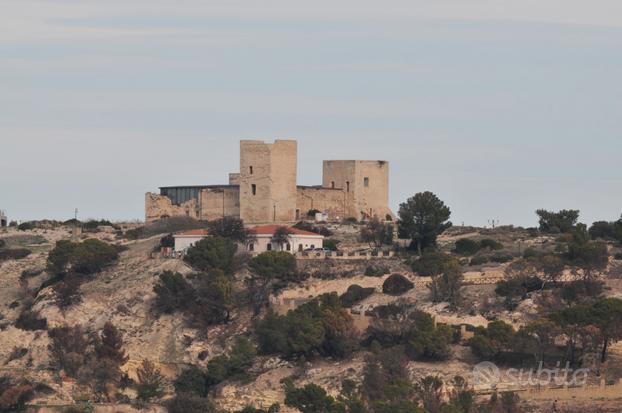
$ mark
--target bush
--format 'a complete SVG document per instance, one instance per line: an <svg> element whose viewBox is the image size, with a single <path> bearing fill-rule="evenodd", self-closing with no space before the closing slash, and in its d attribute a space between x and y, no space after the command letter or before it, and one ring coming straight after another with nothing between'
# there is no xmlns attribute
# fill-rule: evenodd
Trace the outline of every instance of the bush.
<svg viewBox="0 0 622 413"><path fill-rule="evenodd" d="M490 256L486 255L479 255L475 256L470 260L469 265L472 266L482 265L486 263L490 262Z"/></svg>
<svg viewBox="0 0 622 413"><path fill-rule="evenodd" d="M164 378L158 368L150 361L145 359L137 370L136 372L138 380L136 386L137 395L140 400L148 402L149 401L156 398L160 398L164 393Z"/></svg>
<svg viewBox="0 0 622 413"><path fill-rule="evenodd" d="M183 393L179 393L174 398L169 400L165 403L168 413L214 413L218 412L208 399L191 394Z"/></svg>
<svg viewBox="0 0 622 413"><path fill-rule="evenodd" d="M77 275L68 275L53 286L54 291L56 295L56 303L60 309L65 309L82 301L82 295L80 289L81 281Z"/></svg>
<svg viewBox="0 0 622 413"><path fill-rule="evenodd" d="M528 247L523 253L523 258L527 259L536 257L540 255L540 252L536 249L532 247Z"/></svg>
<svg viewBox="0 0 622 413"><path fill-rule="evenodd" d="M68 272L74 272L86 275L93 274L101 271L108 265L115 261L118 257L118 252L116 247L96 239L89 239L81 243L76 243L65 240L58 241L55 247L48 255L48 270L55 274L64 274Z"/></svg>
<svg viewBox="0 0 622 413"><path fill-rule="evenodd" d="M148 238L160 234L173 233L181 231L206 228L206 224L191 217L179 216L177 217L169 217L158 220L144 226L127 231L125 235L127 239L139 239Z"/></svg>
<svg viewBox="0 0 622 413"><path fill-rule="evenodd" d="M401 274L393 274L387 278L383 284L382 288L384 293L388 295L401 295L415 287L414 284Z"/></svg>
<svg viewBox="0 0 622 413"><path fill-rule="evenodd" d="M175 244L175 239L173 235L174 234L168 234L160 239L159 247L162 248L174 248Z"/></svg>
<svg viewBox="0 0 622 413"><path fill-rule="evenodd" d="M463 238L455 241L455 247L454 251L458 254L467 256L469 255L473 255L478 252L480 248L480 244L476 241L468 238Z"/></svg>
<svg viewBox="0 0 622 413"><path fill-rule="evenodd" d="M323 247L328 249L332 251L337 251L338 249L338 245L340 242L339 240L333 239L325 239L323 243Z"/></svg>
<svg viewBox="0 0 622 413"><path fill-rule="evenodd" d="M616 253L614 256L614 259L617 260L622 260L622 252L618 252L620 253Z"/></svg>
<svg viewBox="0 0 622 413"><path fill-rule="evenodd" d="M27 249L21 248L16 248L14 249L4 249L0 250L0 261L11 260L17 260L22 259L30 255L31 251Z"/></svg>
<svg viewBox="0 0 622 413"><path fill-rule="evenodd" d="M156 294L156 306L161 312L169 314L179 310L183 311L189 308L195 302L195 292L193 288L180 273L174 273L171 271L165 271L159 275L159 282L152 288Z"/></svg>
<svg viewBox="0 0 622 413"><path fill-rule="evenodd" d="M353 351L358 341L357 333L353 325L353 320L349 313L342 308L336 293L323 295L281 316L271 313L257 325L256 330L260 349L265 354L279 354L287 358L304 356L309 357L318 354L340 358L345 357Z"/></svg>
<svg viewBox="0 0 622 413"><path fill-rule="evenodd" d="M503 249L503 244L493 239L489 238L485 238L480 241L480 248L482 249L499 250Z"/></svg>
<svg viewBox="0 0 622 413"><path fill-rule="evenodd" d="M248 231L245 227L242 219L233 217L226 217L208 222L208 229L210 234L214 236L231 239L238 242L243 243L248 239L249 235Z"/></svg>
<svg viewBox="0 0 622 413"><path fill-rule="evenodd" d="M18 225L18 230L23 231L32 230L36 228L37 227L36 222L32 221L28 221L30 222L24 222Z"/></svg>
<svg viewBox="0 0 622 413"><path fill-rule="evenodd" d="M15 327L24 330L28 331L47 330L47 319L39 317L39 313L36 311L28 309L21 312L15 323Z"/></svg>
<svg viewBox="0 0 622 413"><path fill-rule="evenodd" d="M579 210L562 210L558 212L554 212L541 209L536 211L536 213L539 217L539 228L541 232L556 233L563 233L570 232L573 228L578 220L579 214Z"/></svg>
<svg viewBox="0 0 622 413"><path fill-rule="evenodd" d="M306 231L312 232L328 237L332 236L333 232L326 227L319 225L315 225L311 223L303 221L299 221L292 227Z"/></svg>
<svg viewBox="0 0 622 413"><path fill-rule="evenodd" d="M50 357L54 366L65 371L68 376L76 378L78 374L79 369L86 363L88 344L84 331L81 326L77 325L73 327L58 327L51 329L48 333L51 342L49 346Z"/></svg>
<svg viewBox="0 0 622 413"><path fill-rule="evenodd" d="M510 254L506 253L494 253L490 258L491 261L497 263L506 263L511 261L515 258Z"/></svg>
<svg viewBox="0 0 622 413"><path fill-rule="evenodd" d="M382 265L375 265L373 264L368 266L365 270L364 275L367 276L380 277L390 273L390 269L388 266Z"/></svg>
<svg viewBox="0 0 622 413"><path fill-rule="evenodd" d="M375 288L371 287L365 288L355 284L350 286L345 293L340 296L340 300L342 305L346 308L350 308L356 303L363 300L371 295L375 292Z"/></svg>
<svg viewBox="0 0 622 413"><path fill-rule="evenodd" d="M207 237L197 242L187 250L184 260L196 270L206 272L213 270L220 270L227 274L231 274L234 269L234 257L237 250L237 246L231 239L216 237Z"/></svg>
<svg viewBox="0 0 622 413"><path fill-rule="evenodd" d="M249 264L249 267L252 272L262 278L267 279L289 280L290 279L295 278L296 268L296 258L290 253L282 251L268 251L258 255L251 260Z"/></svg>
<svg viewBox="0 0 622 413"><path fill-rule="evenodd" d="M435 276L442 273L450 266L454 265L456 259L450 256L450 255L435 251L426 251L420 258L411 262L412 271L421 276Z"/></svg>

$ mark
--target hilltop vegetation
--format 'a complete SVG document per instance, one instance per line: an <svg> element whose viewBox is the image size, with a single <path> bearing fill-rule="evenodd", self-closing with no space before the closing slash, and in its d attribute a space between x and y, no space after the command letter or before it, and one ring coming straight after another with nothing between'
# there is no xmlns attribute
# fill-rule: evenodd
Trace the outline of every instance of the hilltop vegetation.
<svg viewBox="0 0 622 413"><path fill-rule="evenodd" d="M296 226L331 237L331 248L344 255L341 259L298 260L287 252L272 251L252 256L242 251L249 234L240 220L226 219L208 223L170 219L140 227L98 220L84 226L87 231L79 238L71 237L72 226L84 223L33 222L0 235L0 261L3 278L0 313L0 361L8 370L0 380L0 412L20 408L33 400L61 400L65 405L86 400L144 407L151 404L171 412L322 412L379 413L390 412L453 413L546 411L542 405L510 391L483 396L471 380L470 371L478 361L492 361L505 368L565 365L578 369L592 359L597 366L588 379L597 380L596 372L612 380L622 367L622 355L617 344L622 338L622 271L621 220L596 222L589 227L581 223L579 210L537 211L538 227L524 229L511 227L479 228L451 226L451 209L432 193L420 193L401 204L397 222L319 223L303 221ZM191 247L182 259L166 259L156 252L173 244L172 232L190 228L209 228L212 235ZM57 377L76 383L79 393L60 386ZM348 252L370 251L368 260L348 258ZM393 251L393 257L382 256L379 251Z"/></svg>

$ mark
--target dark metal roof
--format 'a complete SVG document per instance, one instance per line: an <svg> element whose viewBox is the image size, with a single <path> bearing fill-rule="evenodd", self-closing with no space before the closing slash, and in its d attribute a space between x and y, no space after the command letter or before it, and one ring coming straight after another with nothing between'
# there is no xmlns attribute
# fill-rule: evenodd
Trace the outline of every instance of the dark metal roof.
<svg viewBox="0 0 622 413"><path fill-rule="evenodd" d="M221 185L196 185L174 186L167 186L159 187L159 189L209 189L230 188L237 188L240 186L238 185L232 185L225 184Z"/></svg>

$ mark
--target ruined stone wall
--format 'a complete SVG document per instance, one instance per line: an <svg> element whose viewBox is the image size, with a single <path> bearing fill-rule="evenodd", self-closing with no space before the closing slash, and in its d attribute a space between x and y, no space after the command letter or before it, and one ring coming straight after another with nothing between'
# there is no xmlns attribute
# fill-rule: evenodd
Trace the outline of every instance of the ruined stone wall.
<svg viewBox="0 0 622 413"><path fill-rule="evenodd" d="M165 217L182 216L188 216L199 220L200 211L197 204L196 200L193 199L186 202L179 206L173 205L171 200L168 197L153 193L148 192L145 196L145 222L147 223L152 222Z"/></svg>
<svg viewBox="0 0 622 413"><path fill-rule="evenodd" d="M260 141L241 140L240 145L240 215L246 224L277 222L287 223L295 221L295 214L297 194L296 186L297 170L297 142L292 140L277 140L271 144Z"/></svg>
<svg viewBox="0 0 622 413"><path fill-rule="evenodd" d="M388 192L389 188L389 167L388 162L384 161L338 160L323 161L323 186L329 188L342 188L352 199L352 203L347 205L346 215L361 219L367 217L377 216L381 219L385 219L387 215L393 216L389 206Z"/></svg>
<svg viewBox="0 0 622 413"><path fill-rule="evenodd" d="M200 210L200 219L205 220L213 220L223 218L224 216L231 217L239 217L240 213L239 194L239 188L217 188L203 189L200 193L200 200L199 204Z"/></svg>
<svg viewBox="0 0 622 413"><path fill-rule="evenodd" d="M351 195L340 189L335 189L316 187L297 187L296 215L296 219L300 219L304 218L310 210L315 209L328 214L330 220L340 220L347 217L348 206L352 204L352 199Z"/></svg>

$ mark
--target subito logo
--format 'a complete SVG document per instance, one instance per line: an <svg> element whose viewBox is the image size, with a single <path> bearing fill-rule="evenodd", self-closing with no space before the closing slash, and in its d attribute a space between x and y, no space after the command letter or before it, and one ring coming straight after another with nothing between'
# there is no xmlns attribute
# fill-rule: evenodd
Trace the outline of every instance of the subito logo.
<svg viewBox="0 0 622 413"><path fill-rule="evenodd" d="M500 370L494 363L485 361L487 362L482 362L476 365L473 370L473 381L474 385L494 385L499 383L500 379Z"/></svg>

